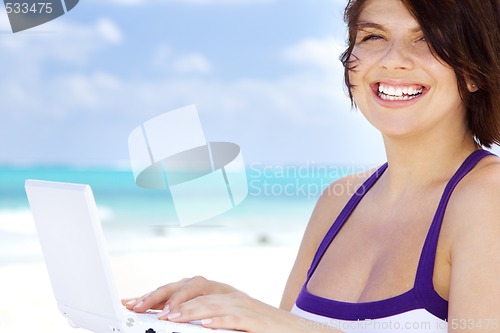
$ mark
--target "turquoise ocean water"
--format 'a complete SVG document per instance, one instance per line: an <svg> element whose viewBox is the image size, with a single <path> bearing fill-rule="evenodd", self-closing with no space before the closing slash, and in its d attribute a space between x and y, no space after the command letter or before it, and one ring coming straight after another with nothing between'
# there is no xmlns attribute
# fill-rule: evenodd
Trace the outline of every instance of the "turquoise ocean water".
<svg viewBox="0 0 500 333"><path fill-rule="evenodd" d="M37 167L0 167L0 264L31 260L39 260L41 257L35 230L24 188L26 178L89 184L92 188L99 211L106 239L111 252L142 251L153 251L173 248L254 244L287 244L299 242L315 203L322 190L330 183L343 175L364 170L356 166L290 165L266 165L255 163L247 166L248 196L240 205L225 213L206 221L184 228L179 227L174 206L168 190L147 190L136 186L131 171L126 168Z"/></svg>

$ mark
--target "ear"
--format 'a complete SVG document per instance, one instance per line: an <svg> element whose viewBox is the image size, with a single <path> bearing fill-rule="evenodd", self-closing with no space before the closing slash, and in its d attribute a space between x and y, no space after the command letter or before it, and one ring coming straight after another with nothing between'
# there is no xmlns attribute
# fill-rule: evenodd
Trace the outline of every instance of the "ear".
<svg viewBox="0 0 500 333"><path fill-rule="evenodd" d="M469 92L473 93L479 90L479 89L475 83L468 80L467 81L467 87L469 91Z"/></svg>

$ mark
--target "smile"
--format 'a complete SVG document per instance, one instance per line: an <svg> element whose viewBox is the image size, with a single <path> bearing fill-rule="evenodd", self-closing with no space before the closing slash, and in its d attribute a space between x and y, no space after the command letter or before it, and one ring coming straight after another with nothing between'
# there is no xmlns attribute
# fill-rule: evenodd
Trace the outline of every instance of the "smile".
<svg viewBox="0 0 500 333"><path fill-rule="evenodd" d="M394 101L404 101L413 99L421 95L424 91L424 87L415 85L403 86L394 86L382 83L379 83L378 90L378 95L381 99L385 100Z"/></svg>

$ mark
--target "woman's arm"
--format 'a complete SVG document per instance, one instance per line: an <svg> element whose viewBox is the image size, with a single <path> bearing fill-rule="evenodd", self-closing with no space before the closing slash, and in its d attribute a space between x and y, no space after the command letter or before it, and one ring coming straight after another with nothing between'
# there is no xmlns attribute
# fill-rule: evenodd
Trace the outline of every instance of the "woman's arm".
<svg viewBox="0 0 500 333"><path fill-rule="evenodd" d="M449 331L470 332L500 332L500 166L498 162L485 167L473 174L457 188L452 199L447 219L452 223L454 228L451 249L451 269L449 303L449 319L448 323Z"/></svg>

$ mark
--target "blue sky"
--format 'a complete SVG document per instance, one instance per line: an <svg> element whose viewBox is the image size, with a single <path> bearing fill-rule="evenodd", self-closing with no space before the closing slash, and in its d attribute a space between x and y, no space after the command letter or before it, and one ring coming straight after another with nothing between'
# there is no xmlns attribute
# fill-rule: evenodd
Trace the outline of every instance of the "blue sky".
<svg viewBox="0 0 500 333"><path fill-rule="evenodd" d="M12 35L4 8L0 12L0 113L0 164L21 165L36 164L103 165L126 164L128 160L127 137L134 128L149 119L172 109L196 103L208 141L231 141L240 144L246 163L379 163L384 160L382 143L379 135L357 111L352 111L344 91L342 68L337 58L344 46L345 29L342 19L344 0L81 0L77 7L65 15L42 26Z"/></svg>

